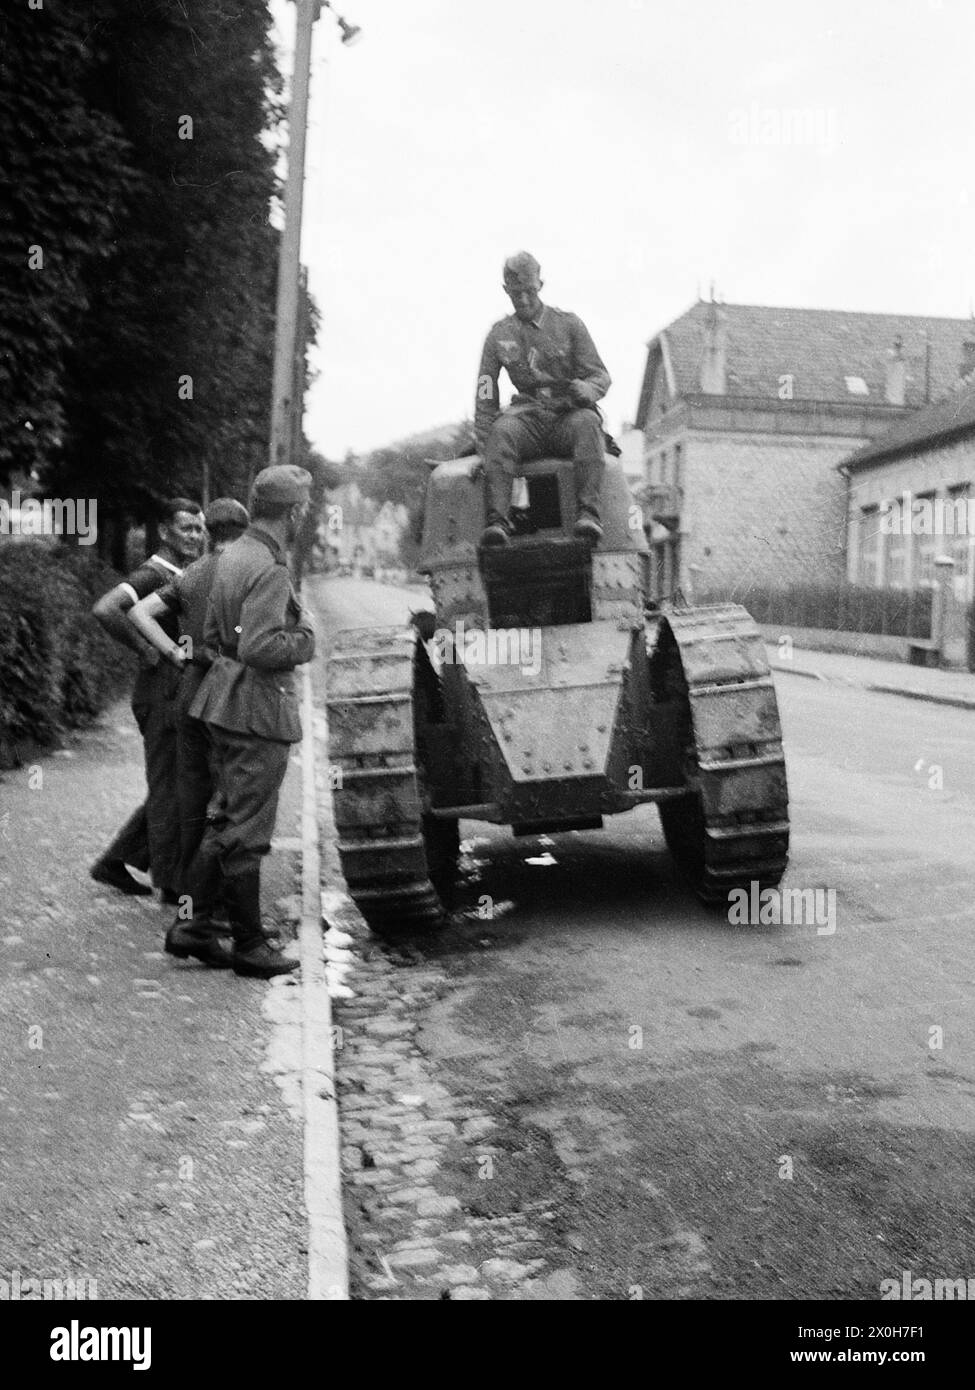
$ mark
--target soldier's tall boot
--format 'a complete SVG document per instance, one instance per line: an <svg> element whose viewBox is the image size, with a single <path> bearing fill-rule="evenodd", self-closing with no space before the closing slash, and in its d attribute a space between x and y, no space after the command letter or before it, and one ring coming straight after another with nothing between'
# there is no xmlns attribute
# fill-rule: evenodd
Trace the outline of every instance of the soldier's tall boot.
<svg viewBox="0 0 975 1390"><path fill-rule="evenodd" d="M191 909L191 916L185 919L178 915L166 935L165 951L179 959L193 957L214 968L231 968L232 954L226 935L213 923L213 914L221 899L222 879L219 856L215 847L204 841L189 867L183 887Z"/></svg>
<svg viewBox="0 0 975 1390"><path fill-rule="evenodd" d="M230 920L234 944L232 962L236 975L264 978L290 973L298 968L299 962L288 958L270 945L263 931L260 904L260 867L225 877L224 896Z"/></svg>

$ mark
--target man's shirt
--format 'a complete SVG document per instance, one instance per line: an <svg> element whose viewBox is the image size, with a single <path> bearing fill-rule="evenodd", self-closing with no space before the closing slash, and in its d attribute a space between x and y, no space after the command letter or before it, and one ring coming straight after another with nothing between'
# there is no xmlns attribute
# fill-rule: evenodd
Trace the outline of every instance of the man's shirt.
<svg viewBox="0 0 975 1390"><path fill-rule="evenodd" d="M128 576L120 586L131 600L131 606L143 598L163 587L168 581L182 575L183 571L159 555L154 554ZM161 662L153 667L141 665L133 688L132 705L139 705L155 701L171 699L175 690L174 671L168 663ZM175 639L178 631L175 618L164 615L159 621L169 637Z"/></svg>
<svg viewBox="0 0 975 1390"><path fill-rule="evenodd" d="M482 450L493 421L500 412L499 377L501 369L505 369L516 391L509 409L512 413L539 406L557 411L579 408L568 392L569 382L580 380L594 386L599 400L608 390L612 380L582 320L575 314L544 305L536 321L524 322L512 314L494 324L485 341L478 377L475 408L475 429L478 445Z"/></svg>

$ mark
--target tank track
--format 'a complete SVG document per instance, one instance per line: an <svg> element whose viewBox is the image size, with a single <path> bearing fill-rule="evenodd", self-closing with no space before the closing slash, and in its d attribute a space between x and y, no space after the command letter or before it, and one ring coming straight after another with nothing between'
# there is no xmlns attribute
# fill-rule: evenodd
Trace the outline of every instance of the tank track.
<svg viewBox="0 0 975 1390"><path fill-rule="evenodd" d="M711 904L726 903L729 892L758 880L762 887L777 885L787 865L789 837L787 780L775 692L763 641L750 615L740 605L727 605L667 612L662 619L679 653L680 672L671 667L668 678L684 688L689 715L686 773L693 795L659 804L665 838L680 868L691 880L700 899Z"/></svg>
<svg viewBox="0 0 975 1390"><path fill-rule="evenodd" d="M424 811L422 776L417 768L413 697L415 636L411 628L348 629L337 636L328 661L326 706L328 712L330 769L334 782L332 794L340 860L349 892L370 928L380 934L438 928L445 920L445 908L433 883L427 850L430 830Z"/></svg>

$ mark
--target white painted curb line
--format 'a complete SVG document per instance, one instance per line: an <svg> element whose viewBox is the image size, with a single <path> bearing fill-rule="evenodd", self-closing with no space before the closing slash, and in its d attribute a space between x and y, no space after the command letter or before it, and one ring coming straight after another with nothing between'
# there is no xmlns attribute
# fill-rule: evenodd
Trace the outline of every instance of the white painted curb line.
<svg viewBox="0 0 975 1390"><path fill-rule="evenodd" d="M348 1252L342 1205L339 1120L336 1088L331 1003L326 981L322 934L320 864L311 664L302 667L302 905L299 935L301 970L302 1082L304 1130L304 1187L309 1230L307 1299L348 1301Z"/></svg>

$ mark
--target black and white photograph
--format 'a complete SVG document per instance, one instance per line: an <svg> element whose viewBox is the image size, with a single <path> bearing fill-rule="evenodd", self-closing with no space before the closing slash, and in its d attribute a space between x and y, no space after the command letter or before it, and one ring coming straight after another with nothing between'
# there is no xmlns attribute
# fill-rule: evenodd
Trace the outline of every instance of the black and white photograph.
<svg viewBox="0 0 975 1390"><path fill-rule="evenodd" d="M40 1367L67 1362L176 1376L188 1326L242 1364L316 1328L318 1301L648 1302L633 1324L692 1367L746 1362L783 1374L799 1363L938 1366L962 1326L975 1287L975 183L970 127L975 8L957 0L3 0L0 34L0 1324Z"/></svg>

